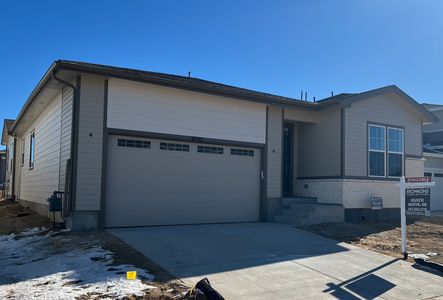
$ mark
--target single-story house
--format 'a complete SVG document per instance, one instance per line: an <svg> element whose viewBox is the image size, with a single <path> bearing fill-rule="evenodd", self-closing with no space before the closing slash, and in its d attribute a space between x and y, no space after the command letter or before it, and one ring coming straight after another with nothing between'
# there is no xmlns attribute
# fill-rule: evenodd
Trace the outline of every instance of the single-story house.
<svg viewBox="0 0 443 300"><path fill-rule="evenodd" d="M443 120L443 105L425 103L423 106L438 117L440 121L430 124L426 124L423 128L423 152L425 160L425 176L433 177L431 179L437 183L431 190L431 211L443 211Z"/></svg>
<svg viewBox="0 0 443 300"><path fill-rule="evenodd" d="M384 210L376 212L379 217L399 216L399 191L395 184L402 175L423 177L422 124L438 121L435 116L396 86L388 86L357 94L340 94L314 103L241 88L194 78L72 61L59 60L52 64L25 103L11 128L3 129L2 143L7 145L14 160L9 195L42 214L47 214L47 199L55 190L65 192L63 216L71 229L157 225L267 221L294 222L309 215L311 219L324 222L367 218L374 216L369 199L374 195L383 197ZM312 213L312 205L318 208L318 214Z"/></svg>

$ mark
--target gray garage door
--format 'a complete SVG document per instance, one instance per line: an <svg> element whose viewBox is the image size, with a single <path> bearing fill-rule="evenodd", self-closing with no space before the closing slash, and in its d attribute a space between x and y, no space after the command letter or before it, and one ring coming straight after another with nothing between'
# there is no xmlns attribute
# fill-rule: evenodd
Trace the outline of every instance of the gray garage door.
<svg viewBox="0 0 443 300"><path fill-rule="evenodd" d="M443 211L443 169L425 169L425 176L432 176L432 180L435 182L435 186L431 188L431 211Z"/></svg>
<svg viewBox="0 0 443 300"><path fill-rule="evenodd" d="M106 227L160 225L258 221L259 217L260 177L260 149L187 143L181 142L119 136L111 136L109 140L107 179Z"/></svg>

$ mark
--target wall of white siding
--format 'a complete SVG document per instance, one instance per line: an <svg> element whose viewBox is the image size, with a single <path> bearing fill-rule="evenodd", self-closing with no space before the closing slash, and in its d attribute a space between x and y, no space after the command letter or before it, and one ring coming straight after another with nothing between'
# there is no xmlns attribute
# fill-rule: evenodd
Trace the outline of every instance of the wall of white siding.
<svg viewBox="0 0 443 300"><path fill-rule="evenodd" d="M404 101L397 94L391 93L356 102L349 108L345 110L345 175L350 176L367 176L367 141L368 137L367 132L368 122L386 123L390 125L405 127L405 153L413 155L422 155L422 133L420 116L412 106Z"/></svg>
<svg viewBox="0 0 443 300"><path fill-rule="evenodd" d="M298 177L326 176L339 176L341 169L340 163L341 159L341 112L339 108L332 110L317 112L318 116L318 123L298 123L298 137L297 141L298 153Z"/></svg>
<svg viewBox="0 0 443 300"><path fill-rule="evenodd" d="M81 81L79 119L77 170L76 210L100 210L101 185L103 134L104 100L104 92L105 82L104 78L89 76L82 76Z"/></svg>
<svg viewBox="0 0 443 300"><path fill-rule="evenodd" d="M60 93L55 97L39 115L35 121L30 125L23 135L17 137L18 148L17 162L20 166L20 151L22 138L25 138L25 156L24 165L20 167L20 182L18 184L20 188L19 195L21 199L47 205L47 198L51 195L53 191L58 190L59 186L60 139L62 94ZM35 130L35 155L34 168L29 170L30 136L31 130Z"/></svg>
<svg viewBox="0 0 443 300"><path fill-rule="evenodd" d="M282 121L282 109L277 107L269 106L268 109L268 117L267 140L267 197L281 197L281 187L282 183L281 179L282 171Z"/></svg>
<svg viewBox="0 0 443 300"><path fill-rule="evenodd" d="M181 135L192 136L258 143L265 143L266 113L266 105L262 104L226 98L142 83L113 79L109 83L107 127L113 128Z"/></svg>

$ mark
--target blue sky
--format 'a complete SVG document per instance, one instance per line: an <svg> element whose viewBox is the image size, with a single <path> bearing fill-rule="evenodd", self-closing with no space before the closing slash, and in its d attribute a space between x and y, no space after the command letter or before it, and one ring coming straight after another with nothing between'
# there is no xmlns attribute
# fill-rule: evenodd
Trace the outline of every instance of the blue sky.
<svg viewBox="0 0 443 300"><path fill-rule="evenodd" d="M332 1L322 0L290 1L112 1L16 1L0 2L0 90L0 118L15 118L29 94L52 62L57 59L77 60L184 75L191 70L193 76L205 79L287 96L299 97L301 90L308 92L309 99L327 97L332 92L357 92L392 84L396 84L419 102L443 103L443 1L409 0L389 1Z"/></svg>

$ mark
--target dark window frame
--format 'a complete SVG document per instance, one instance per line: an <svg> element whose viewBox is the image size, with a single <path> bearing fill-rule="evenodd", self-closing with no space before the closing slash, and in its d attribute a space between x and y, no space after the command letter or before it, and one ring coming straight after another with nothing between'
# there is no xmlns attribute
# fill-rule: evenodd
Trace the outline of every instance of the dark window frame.
<svg viewBox="0 0 443 300"><path fill-rule="evenodd" d="M231 148L230 151L230 155L240 156L253 157L255 156L255 151L251 149L235 148Z"/></svg>
<svg viewBox="0 0 443 300"><path fill-rule="evenodd" d="M183 152L190 152L190 145L188 144L176 143L164 142L160 142L160 150L170 151Z"/></svg>
<svg viewBox="0 0 443 300"><path fill-rule="evenodd" d="M224 148L222 147L211 146L203 145L197 145L197 152L200 153L216 154L220 154L223 155L224 153Z"/></svg>
<svg viewBox="0 0 443 300"><path fill-rule="evenodd" d="M405 175L405 128L397 126L386 124L380 124L368 122L367 131L367 176L371 178L390 178L397 179ZM384 159L384 175L371 175L371 152L379 153L383 153ZM384 132L384 141L383 139L384 146L384 150L376 149L371 149L371 127L376 127L383 128ZM390 150L389 130L396 130L401 131L402 143L402 152ZM393 155L401 155L401 176L394 176L390 175L390 163L389 158L390 154Z"/></svg>
<svg viewBox="0 0 443 300"><path fill-rule="evenodd" d="M21 167L25 166L24 165L25 157L25 149L26 145L25 138L23 138L21 142Z"/></svg>
<svg viewBox="0 0 443 300"><path fill-rule="evenodd" d="M120 147L134 148L141 149L151 149L151 141L136 139L118 138L117 141L117 146Z"/></svg>
<svg viewBox="0 0 443 300"><path fill-rule="evenodd" d="M30 170L34 169L35 165L35 157L36 143L35 130L36 129L32 130L30 134L29 155L29 170Z"/></svg>

